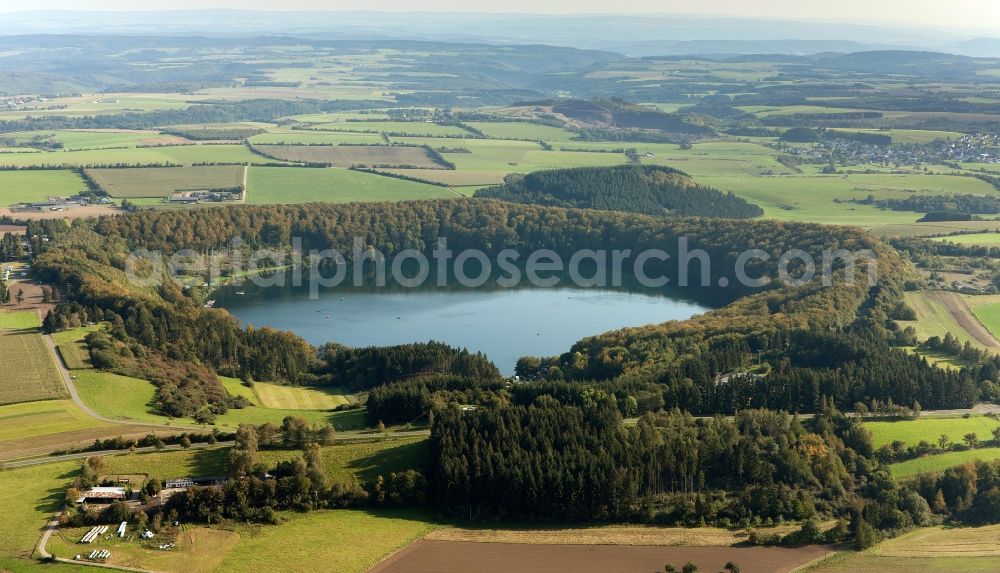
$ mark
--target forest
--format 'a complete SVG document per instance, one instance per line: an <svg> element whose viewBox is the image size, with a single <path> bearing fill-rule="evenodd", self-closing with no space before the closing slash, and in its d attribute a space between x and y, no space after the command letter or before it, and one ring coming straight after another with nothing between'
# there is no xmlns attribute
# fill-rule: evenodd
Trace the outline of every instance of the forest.
<svg viewBox="0 0 1000 573"><path fill-rule="evenodd" d="M505 201L546 206L583 208L640 213L652 215L697 216L747 219L763 215L762 209L731 193L725 193L698 184L684 173L668 167L648 165L642 166L628 165L602 168L582 168L534 172L522 177L509 177L505 184L476 191L476 197L501 199Z"/></svg>
<svg viewBox="0 0 1000 573"><path fill-rule="evenodd" d="M203 363L220 374L247 379L318 385L359 385L359 371L373 373L377 384L430 373L489 379L497 374L484 358L431 345L413 345L394 350L348 350L330 346L319 352L295 335L266 328L243 330L227 312L204 308L195 289L183 289L168 279L154 289L131 286L124 273L128 251L136 248L169 251L185 247L201 251L225 247L238 236L246 247L288 248L292 237L301 237L303 249L335 247L348 254L355 235L388 255L408 247L427 252L439 236L448 237L450 249L479 248L491 255L506 247L525 252L544 247L569 255L579 249L664 248L677 255L677 238L686 237L692 248L704 248L713 264L704 269L696 262L683 268L663 263L655 269L677 284L700 283L704 272L714 285L731 271L734 248L748 244L776 253L795 247L813 249L819 261L821 245L837 245L847 249L868 249L878 254L879 283L871 290L863 279L850 284L838 268L829 288L818 279L797 287L772 282L758 289L731 281L726 288L694 289L693 294L713 297L722 308L689 321L615 331L581 341L561 357L521 361L519 371L526 379L629 380L663 383L684 399L668 398L667 403L703 411L733 408L731 399L702 397L688 388L709 388L715 376L745 369L751 353L767 350L777 334L824 326L844 327L857 321L889 338L887 314L899 291L901 268L898 257L873 238L849 229L800 224L699 219L667 219L620 213L535 207L477 199L390 204L236 207L231 209L148 212L78 224L36 258L35 269L43 279L66 286L68 298L45 320L46 329L55 330L90 320L105 320L117 326L111 333L125 346L139 345L168 359ZM843 382L804 381L796 374L794 361L787 373L801 398L764 401L776 407L815 408L815 384L838 388ZM772 258L749 267L750 276L776 277L778 263ZM207 396L215 395L210 377L200 378ZM784 351L776 341L769 358L779 359ZM848 393L836 393L839 403Z"/></svg>
<svg viewBox="0 0 1000 573"><path fill-rule="evenodd" d="M614 520L688 526L706 525L752 527L787 520L838 519L825 541L834 542L852 537L861 548L875 542L875 529L888 533L931 522L930 502L917 491L898 485L872 457L871 437L858 420L844 416L827 404L808 425L784 412L748 409L731 418L697 419L678 410L643 415L636 425L623 428L614 397L599 390L583 389L561 399L543 395L528 405L510 405L466 410L451 408L437 413L432 431L431 446L434 464L430 481L433 501L457 515L528 520ZM822 541L814 531L806 538L794 533L784 541L792 544Z"/></svg>

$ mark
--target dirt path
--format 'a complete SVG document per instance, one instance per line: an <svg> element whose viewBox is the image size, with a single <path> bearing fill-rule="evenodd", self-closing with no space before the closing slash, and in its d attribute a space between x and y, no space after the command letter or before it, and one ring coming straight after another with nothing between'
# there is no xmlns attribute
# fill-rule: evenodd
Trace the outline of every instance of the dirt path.
<svg viewBox="0 0 1000 573"><path fill-rule="evenodd" d="M958 324L964 329L979 343L989 348L1000 348L1000 342L977 318L959 294L952 292L940 291L936 293L936 297L947 310Z"/></svg>
<svg viewBox="0 0 1000 573"><path fill-rule="evenodd" d="M248 174L250 167L249 165L244 166L242 176L242 191L239 203L246 203L246 199L248 191Z"/></svg>

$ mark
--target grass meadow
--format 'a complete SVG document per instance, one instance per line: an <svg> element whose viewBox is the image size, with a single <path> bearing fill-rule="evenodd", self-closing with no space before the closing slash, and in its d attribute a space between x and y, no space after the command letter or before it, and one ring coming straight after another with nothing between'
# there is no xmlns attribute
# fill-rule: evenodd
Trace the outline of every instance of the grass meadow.
<svg viewBox="0 0 1000 573"><path fill-rule="evenodd" d="M75 384L82 400L90 407L103 416L124 422L131 422L175 425L179 428L200 427L193 419L170 418L156 414L154 408L155 386L148 381L95 370L81 370L73 372L76 377ZM224 414L217 417L215 425L221 428L232 429L241 424L262 424L268 422L279 424L287 416L300 417L312 424L332 423L337 430L357 429L364 426L364 417L360 410L333 412L318 410L301 410L289 408L271 408L258 405L240 409L230 409ZM232 379L222 379L224 385L233 392L242 392L239 381ZM255 397L250 403L260 403Z"/></svg>
<svg viewBox="0 0 1000 573"><path fill-rule="evenodd" d="M409 469L422 469L426 463L428 443L427 438L399 438L381 439L377 437L370 441L350 442L324 447L322 452L325 469L332 481L341 481L356 477L364 482L389 473ZM228 456L228 448L214 448L129 454L107 458L107 472L113 474L145 474L152 477L166 478L178 476L203 476L224 474ZM259 457L264 464L272 465L301 455L301 451L282 449L260 450Z"/></svg>
<svg viewBox="0 0 1000 573"><path fill-rule="evenodd" d="M897 441L901 441L908 445L913 445L923 441L936 445L941 435L947 435L953 443L962 443L964 436L969 433L975 433L981 442L992 439L992 430L1000 426L1000 421L984 416L973 416L968 418L960 417L924 417L914 420L884 421L871 421L864 424L872 433L874 445L878 447Z"/></svg>
<svg viewBox="0 0 1000 573"><path fill-rule="evenodd" d="M86 335L99 329L98 325L73 328L51 334L51 336L66 367L71 370L86 369L93 368L87 346L84 340Z"/></svg>
<svg viewBox="0 0 1000 573"><path fill-rule="evenodd" d="M357 573L365 571L393 553L438 527L422 512L414 510L365 509L361 510L326 510L302 514L285 512L280 515L284 521L281 525L241 529L241 542L225 557L217 573L234 573L252 570L279 570L291 573L313 573L317 563L322 563L322 569L330 573Z"/></svg>
<svg viewBox="0 0 1000 573"><path fill-rule="evenodd" d="M984 461L990 461L1000 458L1000 448L995 447L948 452L935 455L927 456L889 465L892 474L897 478L911 477L921 473L936 473L952 467L979 460Z"/></svg>
<svg viewBox="0 0 1000 573"><path fill-rule="evenodd" d="M5 207L20 203L43 202L50 196L70 196L86 190L87 186L85 182L78 174L68 170L45 170L43 171L0 171L0 207ZM5 160L6 155L0 154L0 164Z"/></svg>
<svg viewBox="0 0 1000 573"><path fill-rule="evenodd" d="M934 573L984 573L1000 570L1000 552L996 540L1000 532L1000 526L991 525L980 527L952 527L940 526L918 529L885 541L870 549L861 552L847 551L802 570L811 573L911 573L916 571Z"/></svg>
<svg viewBox="0 0 1000 573"><path fill-rule="evenodd" d="M314 202L395 201L414 199L447 198L457 197L454 193L442 187L351 170L330 168L256 167L250 169L246 201L252 204L281 204Z"/></svg>
<svg viewBox="0 0 1000 573"><path fill-rule="evenodd" d="M904 301L916 311L917 321L898 321L903 326L913 326L916 331L918 340L922 341L932 336L938 336L942 337L949 332L962 343L968 341L975 346L982 347L982 345L959 324L940 300L936 291L904 292Z"/></svg>
<svg viewBox="0 0 1000 573"><path fill-rule="evenodd" d="M0 443L3 443L56 433L92 428L105 427L109 424L91 418L78 408L71 399L59 399L17 403L0 406Z"/></svg>
<svg viewBox="0 0 1000 573"><path fill-rule="evenodd" d="M253 389L263 407L283 409L321 410L332 409L350 402L346 396L336 389L301 387L255 382Z"/></svg>
<svg viewBox="0 0 1000 573"><path fill-rule="evenodd" d="M0 166L12 166L25 167L47 165L64 165L70 167L85 167L89 165L126 164L134 165L169 164L190 165L194 163L212 162L217 163L266 163L275 161L255 154L241 144L227 144L223 145L183 145L141 148L123 148L74 151L52 151L37 153L18 153L0 154ZM83 186L78 191L87 188Z"/></svg>
<svg viewBox="0 0 1000 573"><path fill-rule="evenodd" d="M941 237L936 237L930 240L944 242L948 242L963 245L986 246L993 246L1000 245L1000 232L985 232L983 233L975 233L956 235Z"/></svg>

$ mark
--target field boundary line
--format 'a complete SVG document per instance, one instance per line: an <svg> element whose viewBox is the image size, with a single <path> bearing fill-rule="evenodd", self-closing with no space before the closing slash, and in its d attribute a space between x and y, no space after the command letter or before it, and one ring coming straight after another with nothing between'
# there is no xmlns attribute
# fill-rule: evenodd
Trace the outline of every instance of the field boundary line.
<svg viewBox="0 0 1000 573"><path fill-rule="evenodd" d="M788 573L799 573L819 563L843 553L843 551L832 551L827 553L808 562L802 564L790 570Z"/></svg>

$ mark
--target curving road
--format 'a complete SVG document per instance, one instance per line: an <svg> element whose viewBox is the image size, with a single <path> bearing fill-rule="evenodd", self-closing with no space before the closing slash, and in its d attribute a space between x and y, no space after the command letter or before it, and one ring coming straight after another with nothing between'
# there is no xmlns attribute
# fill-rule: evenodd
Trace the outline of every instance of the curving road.
<svg viewBox="0 0 1000 573"><path fill-rule="evenodd" d="M178 433L179 427L162 424L136 423L108 418L98 413L92 409L81 399L73 381L72 376L57 349L53 339L50 334L42 334L43 338L58 369L73 402L88 416L103 422L134 427L138 431L145 429L158 429L163 430L167 429L174 433ZM204 432L208 430L198 428L186 429L182 431Z"/></svg>

